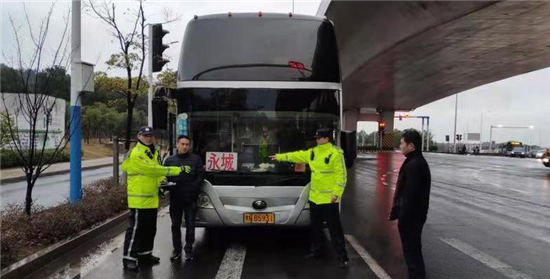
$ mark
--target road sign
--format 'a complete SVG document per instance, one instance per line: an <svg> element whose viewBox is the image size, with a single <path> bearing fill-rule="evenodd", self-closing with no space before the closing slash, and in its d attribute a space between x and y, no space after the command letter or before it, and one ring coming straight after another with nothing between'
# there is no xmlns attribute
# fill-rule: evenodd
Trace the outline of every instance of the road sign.
<svg viewBox="0 0 550 279"><path fill-rule="evenodd" d="M480 133L468 133L467 136L467 140L470 141L480 141Z"/></svg>

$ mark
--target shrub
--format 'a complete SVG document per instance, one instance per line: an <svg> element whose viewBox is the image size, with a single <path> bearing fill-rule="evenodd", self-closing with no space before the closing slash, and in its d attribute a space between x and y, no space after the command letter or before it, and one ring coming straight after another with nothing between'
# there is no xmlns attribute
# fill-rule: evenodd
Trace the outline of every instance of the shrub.
<svg viewBox="0 0 550 279"><path fill-rule="evenodd" d="M24 204L11 204L1 211L1 233L0 237L1 247L1 269L48 246L86 230L127 209L126 196L126 187L115 185L111 179L104 179L86 186L83 190L83 198L81 202L76 204L70 204L66 201L56 206L48 208L33 205L31 217L24 214Z"/></svg>

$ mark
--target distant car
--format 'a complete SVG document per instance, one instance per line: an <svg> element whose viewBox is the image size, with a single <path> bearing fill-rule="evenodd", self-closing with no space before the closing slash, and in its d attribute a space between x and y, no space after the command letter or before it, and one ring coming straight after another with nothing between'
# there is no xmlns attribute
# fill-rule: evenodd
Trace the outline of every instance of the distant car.
<svg viewBox="0 0 550 279"><path fill-rule="evenodd" d="M542 161L543 165L550 168L550 148L548 148L542 155L540 159Z"/></svg>
<svg viewBox="0 0 550 279"><path fill-rule="evenodd" d="M513 150L508 153L509 158L510 157L514 157L525 158L527 156L527 152L526 152L525 148L521 147L514 147Z"/></svg>
<svg viewBox="0 0 550 279"><path fill-rule="evenodd" d="M536 149L538 150L534 150L530 152L530 156L533 158L537 158L538 159L542 158L542 157L546 150L544 149Z"/></svg>

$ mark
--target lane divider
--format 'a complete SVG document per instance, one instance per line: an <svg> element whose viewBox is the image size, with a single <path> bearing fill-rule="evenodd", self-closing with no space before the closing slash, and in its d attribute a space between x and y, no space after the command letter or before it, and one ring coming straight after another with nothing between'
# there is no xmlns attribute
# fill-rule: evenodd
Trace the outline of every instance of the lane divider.
<svg viewBox="0 0 550 279"><path fill-rule="evenodd" d="M216 279L240 279L241 277L245 260L247 248L245 244L237 243L230 245L226 250L225 254L215 278Z"/></svg>
<svg viewBox="0 0 550 279"><path fill-rule="evenodd" d="M345 236L347 240L364 261L376 275L378 278L383 279L391 279L391 278L388 274L377 262L359 243L355 237L351 235L345 235Z"/></svg>
<svg viewBox="0 0 550 279"><path fill-rule="evenodd" d="M519 272L512 267L505 263L477 249L466 243L454 238L439 238L444 242L474 259L482 263L492 269L500 273L509 278L518 279L533 279L529 275Z"/></svg>

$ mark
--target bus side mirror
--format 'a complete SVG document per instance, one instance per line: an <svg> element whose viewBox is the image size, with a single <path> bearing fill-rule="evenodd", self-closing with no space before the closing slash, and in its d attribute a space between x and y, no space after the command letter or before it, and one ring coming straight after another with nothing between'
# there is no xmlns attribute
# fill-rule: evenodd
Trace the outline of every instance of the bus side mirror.
<svg viewBox="0 0 550 279"><path fill-rule="evenodd" d="M168 126L168 101L164 98L155 98L152 100L153 122L153 129L157 130L158 129L162 130L166 130Z"/></svg>
<svg viewBox="0 0 550 279"><path fill-rule="evenodd" d="M357 140L356 136L357 132L355 131L341 131L340 135L341 141L341 147L344 151L344 155L345 159L346 167L349 168L353 167L354 162L357 156Z"/></svg>

